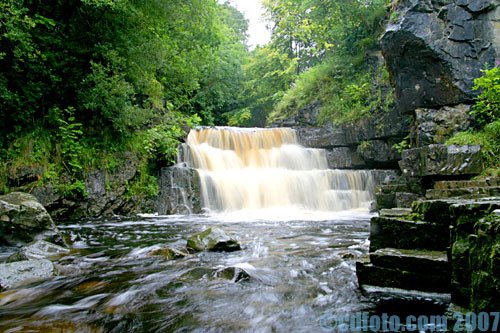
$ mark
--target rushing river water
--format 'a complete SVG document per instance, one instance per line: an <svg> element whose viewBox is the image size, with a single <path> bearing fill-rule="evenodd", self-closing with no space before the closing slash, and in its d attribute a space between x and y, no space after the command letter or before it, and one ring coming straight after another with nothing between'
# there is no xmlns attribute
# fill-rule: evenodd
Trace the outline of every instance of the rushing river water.
<svg viewBox="0 0 500 333"><path fill-rule="evenodd" d="M358 291L354 260L368 251L369 215L359 213L344 213L301 221L238 220L227 216L180 216L70 222L60 225L60 229L73 240L72 252L56 260L61 275L47 281L36 283L0 294L0 331L36 331L121 332L321 332L320 318L326 314L354 312L372 307ZM180 249L185 248L187 237L211 226L218 226L237 239L243 247L241 251L229 253L201 252L176 261L148 255L151 250L167 246ZM251 280L235 282L213 276L218 269L231 266L242 267L250 274Z"/></svg>

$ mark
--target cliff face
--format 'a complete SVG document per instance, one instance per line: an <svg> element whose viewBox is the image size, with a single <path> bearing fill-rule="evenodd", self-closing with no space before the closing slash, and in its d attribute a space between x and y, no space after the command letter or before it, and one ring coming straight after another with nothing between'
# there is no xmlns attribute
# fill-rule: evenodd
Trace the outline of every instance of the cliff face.
<svg viewBox="0 0 500 333"><path fill-rule="evenodd" d="M396 90L396 102L399 110L403 112L411 112L417 108L433 108L471 102L475 94L472 88L474 79L481 75L480 70L486 66L492 67L500 58L500 8L497 0L404 0L399 2L398 8L392 15L393 19L381 40L382 51Z"/></svg>

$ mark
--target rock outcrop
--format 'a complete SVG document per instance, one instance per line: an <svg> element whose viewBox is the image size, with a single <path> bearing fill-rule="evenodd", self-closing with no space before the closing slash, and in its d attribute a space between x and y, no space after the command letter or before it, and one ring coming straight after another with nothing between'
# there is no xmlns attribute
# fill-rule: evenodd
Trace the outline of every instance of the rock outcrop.
<svg viewBox="0 0 500 333"><path fill-rule="evenodd" d="M401 141L410 133L412 118L407 115L401 115L395 110L391 110L372 117L368 117L352 124L334 125L330 123L318 127L318 116L320 105L316 103L300 110L296 116L289 118L278 125L291 127L296 129L299 142L307 147L326 149L329 168L334 169L396 169L400 155L393 146Z"/></svg>
<svg viewBox="0 0 500 333"><path fill-rule="evenodd" d="M44 171L36 167L30 169L18 171L10 175L11 185L21 189L28 189L48 211L54 219L72 219L84 217L95 217L117 215L129 215L135 213L142 213L153 212L155 208L154 200L148 198L144 195L128 194L131 184L141 176L139 172L139 160L134 154L126 152L116 157L120 162L114 171L93 170L84 175L84 180L80 192L86 193L69 193L63 190L60 186L49 183L41 186L31 183L34 179L33 173L38 172L39 177ZM70 177L63 174L60 183L71 182Z"/></svg>
<svg viewBox="0 0 500 333"><path fill-rule="evenodd" d="M395 19L388 27L381 41L382 51L396 89L396 105L401 112L412 112L417 108L436 108L463 103L470 103L477 93L472 90L473 80L481 75L480 71L486 65L493 66L500 53L500 28L498 24L500 17L498 0L444 0L440 1L430 0L404 0L399 2L397 11L392 15Z"/></svg>
<svg viewBox="0 0 500 333"><path fill-rule="evenodd" d="M186 167L181 164L171 167L166 167L161 169L159 177L160 194L157 199L157 210L159 214L192 214L201 213L202 209L201 204L201 196L199 176L196 170L192 168Z"/></svg>
<svg viewBox="0 0 500 333"><path fill-rule="evenodd" d="M36 239L47 239L59 243L64 243L62 237L49 214L39 201L32 195L20 192L13 192L6 195L0 196L0 244L11 245L30 242Z"/></svg>

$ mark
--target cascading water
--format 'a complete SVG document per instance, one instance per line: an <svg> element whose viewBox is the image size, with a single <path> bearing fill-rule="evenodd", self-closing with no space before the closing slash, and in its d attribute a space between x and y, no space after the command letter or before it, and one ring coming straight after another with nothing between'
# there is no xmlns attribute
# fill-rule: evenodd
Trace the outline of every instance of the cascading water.
<svg viewBox="0 0 500 333"><path fill-rule="evenodd" d="M189 166L197 169L200 177L202 200L205 209L217 212L231 212L243 210L290 209L306 211L341 211L355 209L367 210L371 201L374 184L371 171L348 171L328 169L325 150L305 148L299 144L294 130L287 128L273 128L269 129L251 128L214 127L193 129L189 134L180 160Z"/></svg>

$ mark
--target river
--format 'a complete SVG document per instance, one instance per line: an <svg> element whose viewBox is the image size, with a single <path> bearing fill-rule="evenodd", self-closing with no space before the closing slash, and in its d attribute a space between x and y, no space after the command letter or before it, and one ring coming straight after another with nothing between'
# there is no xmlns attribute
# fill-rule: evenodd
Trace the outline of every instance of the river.
<svg viewBox="0 0 500 333"><path fill-rule="evenodd" d="M73 241L71 253L56 260L61 275L47 281L26 286L4 293L0 299L0 330L13 332L33 330L37 331L122 332L321 332L321 317L333 313L350 313L374 307L360 293L357 286L354 261L368 251L369 214L345 212L321 216L309 216L307 220L269 221L256 218L250 220L221 215L152 217L129 219L95 220L60 223L60 229ZM188 236L211 226L220 227L240 242L243 250L230 253L202 252L182 259L172 260L147 254L152 250L161 247L185 248ZM231 266L242 267L250 274L251 279L237 282L214 277L215 271Z"/></svg>

